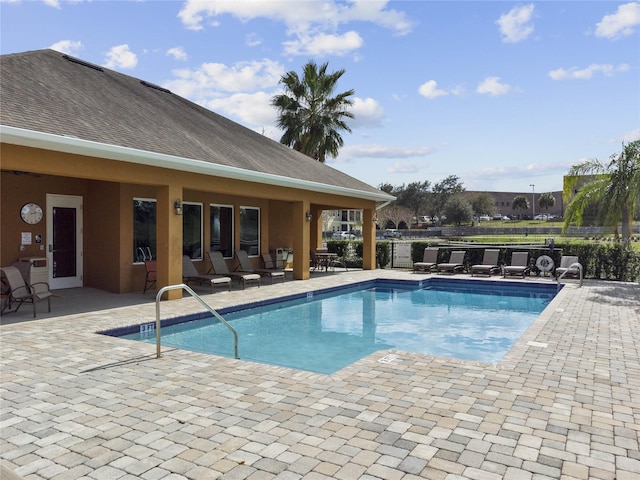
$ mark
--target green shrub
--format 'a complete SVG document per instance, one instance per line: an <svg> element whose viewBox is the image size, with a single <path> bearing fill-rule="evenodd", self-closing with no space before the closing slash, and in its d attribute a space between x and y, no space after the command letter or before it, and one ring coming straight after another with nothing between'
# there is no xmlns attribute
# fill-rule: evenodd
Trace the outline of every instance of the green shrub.
<svg viewBox="0 0 640 480"><path fill-rule="evenodd" d="M376 260L377 266L381 268L385 268L390 262L391 258L390 251L391 251L389 241L376 241Z"/></svg>

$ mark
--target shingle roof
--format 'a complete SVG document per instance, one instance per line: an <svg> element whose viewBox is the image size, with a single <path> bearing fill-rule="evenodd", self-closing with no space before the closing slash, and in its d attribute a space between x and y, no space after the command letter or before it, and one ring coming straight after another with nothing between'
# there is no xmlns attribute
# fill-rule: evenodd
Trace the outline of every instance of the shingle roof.
<svg viewBox="0 0 640 480"><path fill-rule="evenodd" d="M52 50L34 51L0 56L0 125L6 126L169 155L252 171L361 191L385 196L383 192L327 165L323 164L166 90L143 81L105 68L89 64Z"/></svg>

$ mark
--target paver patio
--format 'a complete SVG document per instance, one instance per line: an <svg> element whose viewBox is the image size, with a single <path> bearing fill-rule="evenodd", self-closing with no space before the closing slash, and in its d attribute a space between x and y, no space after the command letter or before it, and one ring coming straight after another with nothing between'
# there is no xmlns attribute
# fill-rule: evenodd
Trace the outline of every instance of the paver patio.
<svg viewBox="0 0 640 480"><path fill-rule="evenodd" d="M155 304L150 302L61 316L54 298L52 317L35 320L24 320L0 325L1 379L0 464L26 479L280 479L284 480L355 479L591 479L624 480L640 478L640 284L587 281L582 289L570 282L500 363L492 365L393 351L397 359L387 364L378 361L390 351L377 352L330 376L166 348L160 360L155 358L155 346L97 335L96 330L155 320ZM414 279L424 274L379 270L325 275L309 280L202 295L214 308L377 277ZM162 302L163 317L202 310L193 299Z"/></svg>

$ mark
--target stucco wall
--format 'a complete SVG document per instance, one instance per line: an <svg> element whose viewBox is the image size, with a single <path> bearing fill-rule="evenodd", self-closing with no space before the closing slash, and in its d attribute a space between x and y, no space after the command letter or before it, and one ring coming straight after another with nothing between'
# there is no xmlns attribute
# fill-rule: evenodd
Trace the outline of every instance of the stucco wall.
<svg viewBox="0 0 640 480"><path fill-rule="evenodd" d="M170 260L164 275L171 284L181 282L181 237L180 220L174 216L172 205L175 199L203 203L203 244L204 260L193 262L202 274L210 268L205 254L209 247L209 204L233 205L235 215L235 249L239 248L239 212L241 206L260 207L260 251L265 252L280 247L297 248L301 253L296 278L308 278L307 257L316 235L309 235L309 229L317 227L317 222L304 222L305 211L324 209L356 208L374 210L375 202L356 198L210 176L104 159L5 144L0 144L3 165L1 198L2 229L0 233L0 265L7 265L23 256L46 256L46 216L39 224L29 227L20 219L19 210L26 202L37 202L46 210L46 195L52 193L83 197L83 285L119 293L141 291L144 285L145 266L133 263L133 197L154 198L159 200L158 211L170 215L158 220L158 241L164 244L157 249L169 256ZM24 230L42 236L42 245L30 245L20 252L20 235ZM170 231L170 242L161 232L166 232L167 219L177 227ZM252 260L256 267L262 266L258 257ZM234 261L229 261L229 267L234 268Z"/></svg>

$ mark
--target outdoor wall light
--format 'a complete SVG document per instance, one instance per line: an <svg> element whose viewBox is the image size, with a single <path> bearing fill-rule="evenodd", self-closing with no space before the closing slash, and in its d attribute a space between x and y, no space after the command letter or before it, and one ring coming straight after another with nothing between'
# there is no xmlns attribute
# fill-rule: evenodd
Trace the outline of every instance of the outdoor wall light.
<svg viewBox="0 0 640 480"><path fill-rule="evenodd" d="M305 215L306 220L307 222L311 222L312 218L313 218L311 212L309 211L307 211Z"/></svg>
<svg viewBox="0 0 640 480"><path fill-rule="evenodd" d="M378 223L378 218L375 214L372 219L373 223L377 225Z"/></svg>
<svg viewBox="0 0 640 480"><path fill-rule="evenodd" d="M178 215L182 215L183 211L182 206L180 199L177 199L174 203L175 214Z"/></svg>

